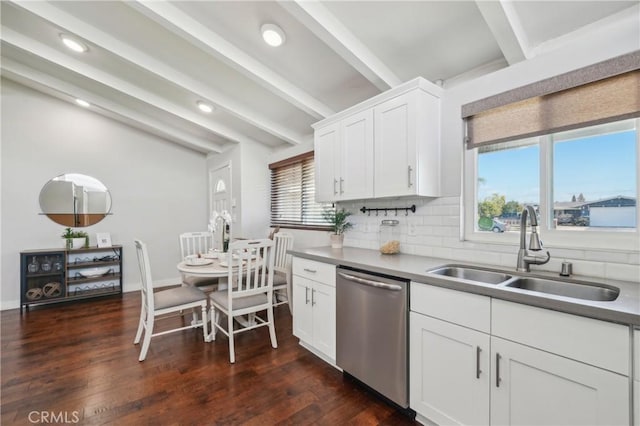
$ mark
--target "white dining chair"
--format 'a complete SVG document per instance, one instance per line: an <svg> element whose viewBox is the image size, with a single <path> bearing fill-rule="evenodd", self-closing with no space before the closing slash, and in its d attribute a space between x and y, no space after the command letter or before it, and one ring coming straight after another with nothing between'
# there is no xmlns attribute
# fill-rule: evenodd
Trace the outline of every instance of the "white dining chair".
<svg viewBox="0 0 640 426"><path fill-rule="evenodd" d="M217 329L228 337L230 362L235 363L234 335L246 331L265 326L269 328L271 344L273 348L277 348L273 309L273 269L274 258L271 253L275 243L269 239L259 239L257 240L242 240L231 243L227 254L228 274L228 289L214 291L209 295L210 307L210 314L212 330L209 340L215 341ZM228 318L226 328L219 324L222 313ZM257 314L266 310L266 319Z"/></svg>
<svg viewBox="0 0 640 426"><path fill-rule="evenodd" d="M292 309L291 296L292 292L291 285L291 278L292 256L286 252L293 248L294 238L292 234L287 232L278 232L274 234L274 245L275 243L274 256L274 306L278 306L288 302L291 315Z"/></svg>
<svg viewBox="0 0 640 426"><path fill-rule="evenodd" d="M179 236L181 259L185 259L187 256L203 254L214 247L214 236L212 232L190 232L184 233ZM208 293L216 289L218 285L218 279L209 277L201 277L182 273L182 281L183 285L197 287Z"/></svg>
<svg viewBox="0 0 640 426"><path fill-rule="evenodd" d="M141 310L139 323L136 335L134 339L134 344L138 344L144 331L144 337L138 361L144 361L150 345L151 338L170 333L192 328L203 327L204 342L207 342L208 336L207 311L207 297L204 292L194 287L184 286L154 292L153 287L150 264L148 256L147 246L139 240L134 240L137 254L142 283L141 290ZM188 325L169 329L160 332L154 333L155 320L173 318L174 316L168 317L167 314L175 313L181 316L182 311L193 310L200 308L203 320L196 323L192 322Z"/></svg>

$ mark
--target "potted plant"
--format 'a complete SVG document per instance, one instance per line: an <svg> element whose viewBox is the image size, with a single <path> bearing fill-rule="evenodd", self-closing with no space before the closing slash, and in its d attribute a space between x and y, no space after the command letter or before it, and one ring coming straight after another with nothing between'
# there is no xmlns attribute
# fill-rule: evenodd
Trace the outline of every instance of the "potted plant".
<svg viewBox="0 0 640 426"><path fill-rule="evenodd" d="M346 220L352 213L347 211L344 209L325 209L322 213L324 219L330 226L333 232L330 236L332 248L342 248L343 246L344 232L349 229L354 225Z"/></svg>
<svg viewBox="0 0 640 426"><path fill-rule="evenodd" d="M65 240L65 247L68 249L76 249L84 247L88 247L88 234L83 231L75 231L71 228L67 227L62 235Z"/></svg>

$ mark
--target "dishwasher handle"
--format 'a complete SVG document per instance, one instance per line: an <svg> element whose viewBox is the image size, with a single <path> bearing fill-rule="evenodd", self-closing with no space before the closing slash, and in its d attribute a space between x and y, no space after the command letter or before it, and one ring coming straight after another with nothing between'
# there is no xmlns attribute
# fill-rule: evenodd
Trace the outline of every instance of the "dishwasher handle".
<svg viewBox="0 0 640 426"><path fill-rule="evenodd" d="M391 284L373 280L359 277L342 272L338 272L338 275L347 280L355 282L361 284L379 288L392 291L402 291L402 286L395 284Z"/></svg>

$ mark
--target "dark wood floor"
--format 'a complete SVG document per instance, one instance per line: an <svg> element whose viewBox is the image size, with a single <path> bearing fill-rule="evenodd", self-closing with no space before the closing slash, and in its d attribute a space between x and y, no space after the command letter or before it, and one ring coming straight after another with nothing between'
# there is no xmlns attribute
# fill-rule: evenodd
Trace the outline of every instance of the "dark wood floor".
<svg viewBox="0 0 640 426"><path fill-rule="evenodd" d="M263 328L238 335L236 342L236 365L228 363L228 341L221 335L215 343L204 344L201 330L190 330L153 338L146 361L138 363L139 345L132 345L139 315L140 297L136 291L117 298L93 300L81 303L34 308L21 314L19 310L3 311L1 315L1 425L25 425L54 420L60 423L119 425L170 425L247 424L336 425L340 424L385 425L417 424L302 348L292 333L291 317L286 305L276 308L276 326L279 348L274 350L270 346L267 329Z"/></svg>

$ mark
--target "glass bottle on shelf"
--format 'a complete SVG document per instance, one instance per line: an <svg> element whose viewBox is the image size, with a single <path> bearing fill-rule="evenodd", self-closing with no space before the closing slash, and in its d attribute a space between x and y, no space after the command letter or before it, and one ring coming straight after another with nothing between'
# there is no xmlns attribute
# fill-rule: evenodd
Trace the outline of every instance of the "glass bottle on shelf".
<svg viewBox="0 0 640 426"><path fill-rule="evenodd" d="M52 267L52 263L49 258L48 256L45 256L43 261L41 262L40 267L41 271L47 273L45 272L50 272Z"/></svg>
<svg viewBox="0 0 640 426"><path fill-rule="evenodd" d="M55 260L53 261L52 266L54 272L59 272L63 270L62 260L60 256L56 256Z"/></svg>
<svg viewBox="0 0 640 426"><path fill-rule="evenodd" d="M37 273L39 270L39 263L36 258L36 256L34 256L33 255L32 260L28 265L28 272L31 273Z"/></svg>
<svg viewBox="0 0 640 426"><path fill-rule="evenodd" d="M380 252L383 254L395 254L400 252L399 220L382 220L379 229L379 242Z"/></svg>

